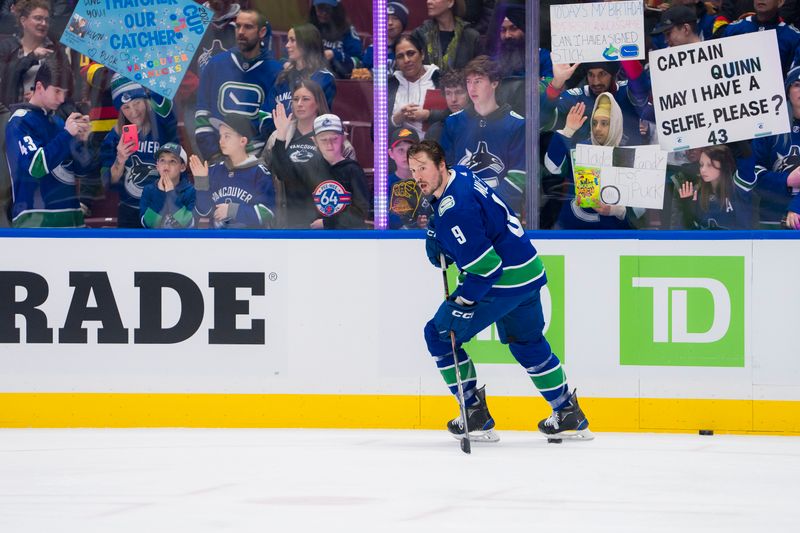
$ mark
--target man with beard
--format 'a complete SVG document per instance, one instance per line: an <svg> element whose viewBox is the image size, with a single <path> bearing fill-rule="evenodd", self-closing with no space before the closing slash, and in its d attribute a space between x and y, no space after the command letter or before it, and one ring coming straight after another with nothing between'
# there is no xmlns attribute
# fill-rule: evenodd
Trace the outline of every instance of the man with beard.
<svg viewBox="0 0 800 533"><path fill-rule="evenodd" d="M219 148L219 135L210 122L211 117L220 119L226 114L237 114L255 120L263 103L264 95L268 94L282 68L279 62L271 58L270 52L261 45L268 33L268 23L265 16L254 10L241 10L236 18L236 47L212 57L201 72L196 115L196 143L204 159L213 161L220 157ZM247 149L248 153L260 153L264 145L264 138L260 135L253 138Z"/></svg>

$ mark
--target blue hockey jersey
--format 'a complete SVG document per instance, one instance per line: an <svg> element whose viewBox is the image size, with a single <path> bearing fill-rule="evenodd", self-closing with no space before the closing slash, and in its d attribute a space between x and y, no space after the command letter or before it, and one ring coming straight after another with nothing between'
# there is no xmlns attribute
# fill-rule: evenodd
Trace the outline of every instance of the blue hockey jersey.
<svg viewBox="0 0 800 533"><path fill-rule="evenodd" d="M274 217L275 194L272 176L268 169L254 157L250 156L238 166L234 167L227 158L209 168L209 176L195 176L195 187L197 192L195 211L201 216L209 217L215 227L220 228L269 228ZM228 204L228 218L222 221L215 221L213 216L216 205Z"/></svg>
<svg viewBox="0 0 800 533"><path fill-rule="evenodd" d="M13 200L11 218L14 227L74 227L83 226L83 215L76 192L76 177L88 174L92 167L91 156L85 144L72 137L64 128L64 121L51 113L47 113L41 108L25 104L18 107L10 118L5 131L5 149L12 181Z"/></svg>
<svg viewBox="0 0 800 533"><path fill-rule="evenodd" d="M119 192L120 203L138 210L144 187L158 179L155 155L161 145L170 142L178 143L177 122L170 100L160 99L151 100L150 130L145 136L140 132L138 150L126 161L124 173L118 182L109 186ZM110 183L110 167L115 163L120 134L115 127L108 132L101 145L100 154L101 176L106 183Z"/></svg>
<svg viewBox="0 0 800 533"><path fill-rule="evenodd" d="M165 228L169 229L194 227L194 219L192 215L196 199L196 191L186 176L182 175L176 187L170 191L163 191L158 186L158 182L150 183L143 189L140 207L140 220L143 227L148 228Z"/></svg>
<svg viewBox="0 0 800 533"><path fill-rule="evenodd" d="M271 58L270 54L265 48L257 58L245 59L236 47L227 52L218 54L210 59L201 74L197 98L196 123L196 141L204 160L210 160L219 153L219 135L210 122L211 117L222 119L223 115L232 114L243 115L254 120L258 119L259 111L264 104L266 95L270 92L282 67L279 62ZM250 140L248 152L260 152L264 145L265 137L258 136Z"/></svg>
<svg viewBox="0 0 800 533"><path fill-rule="evenodd" d="M779 223L787 211L789 203L798 195L800 188L789 188L787 184L787 178L794 169L800 167L800 120L792 119L791 133L754 139L752 145L755 162L755 191L760 196L759 219L763 222L769 224L775 224Z"/></svg>
<svg viewBox="0 0 800 533"><path fill-rule="evenodd" d="M354 68L359 68L361 65L362 51L363 44L354 26L350 26L349 30L345 32L337 38L330 39L325 37L330 31L325 31L324 27L320 29L323 39L323 48L333 52L333 58L331 61L331 66L337 76L346 79L350 77Z"/></svg>
<svg viewBox="0 0 800 533"><path fill-rule="evenodd" d="M441 197L432 202L433 213L432 224L436 234L435 238L445 252L454 259L461 273L459 277L459 294L465 299L477 302L485 296L510 296L536 290L547 282L543 264L534 247L526 236L521 223L514 213L487 184L478 178L468 168L456 166L449 170L449 181Z"/></svg>
<svg viewBox="0 0 800 533"><path fill-rule="evenodd" d="M452 165L464 166L489 185L517 212L521 212L526 182L525 171L525 119L512 110L509 104L505 104L485 117L478 115L473 108L466 108L447 117L440 141L448 163Z"/></svg>
<svg viewBox="0 0 800 533"><path fill-rule="evenodd" d="M800 31L778 18L772 21L766 23L762 23L757 20L754 14L727 25L720 29L718 37L727 37L770 30L775 30L782 68L784 75L788 72L794 62L797 62L798 47L800 46Z"/></svg>

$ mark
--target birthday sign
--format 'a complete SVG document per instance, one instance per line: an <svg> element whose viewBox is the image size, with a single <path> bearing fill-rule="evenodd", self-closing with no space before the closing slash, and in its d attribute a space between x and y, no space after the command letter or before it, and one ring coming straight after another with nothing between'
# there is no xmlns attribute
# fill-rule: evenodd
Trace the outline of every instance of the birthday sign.
<svg viewBox="0 0 800 533"><path fill-rule="evenodd" d="M60 39L62 43L162 96L173 98L193 57L213 14L210 10L190 0L79 0L67 26Z"/></svg>
<svg viewBox="0 0 800 533"><path fill-rule="evenodd" d="M667 153L657 145L630 147L611 147L577 144L574 155L575 169L581 169L575 174L576 196L587 207L596 207L598 197L604 204L654 209L663 209ZM598 179L593 183L586 178L591 176Z"/></svg>
<svg viewBox="0 0 800 533"><path fill-rule="evenodd" d="M631 1L603 2L559 5L550 5L551 49L551 57L554 64L581 62L616 61L630 59L644 59L645 41L643 1Z"/></svg>
<svg viewBox="0 0 800 533"><path fill-rule="evenodd" d="M775 30L770 30L664 49L650 53L653 100L657 122L659 143L664 150L673 151L726 143L789 132L790 125L786 105L785 92Z"/></svg>

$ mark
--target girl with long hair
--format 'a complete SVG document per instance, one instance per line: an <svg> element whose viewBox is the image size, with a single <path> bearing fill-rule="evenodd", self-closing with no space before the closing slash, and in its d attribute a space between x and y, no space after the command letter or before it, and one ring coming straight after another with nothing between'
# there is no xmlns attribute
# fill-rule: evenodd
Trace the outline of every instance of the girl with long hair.
<svg viewBox="0 0 800 533"><path fill-rule="evenodd" d="M353 69L361 67L363 44L359 35L348 19L344 5L338 0L313 0L313 4L309 14L309 22L315 26L319 31L323 40L324 56L329 61L331 69L338 78L347 79L351 77Z"/></svg>

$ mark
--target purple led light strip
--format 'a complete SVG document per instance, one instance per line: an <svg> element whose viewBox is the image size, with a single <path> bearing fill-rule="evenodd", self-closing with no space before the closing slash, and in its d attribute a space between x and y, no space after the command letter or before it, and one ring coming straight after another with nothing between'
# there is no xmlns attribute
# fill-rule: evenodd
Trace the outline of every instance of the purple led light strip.
<svg viewBox="0 0 800 533"><path fill-rule="evenodd" d="M375 230L385 230L388 226L388 155L386 147L388 146L387 75L387 32L386 28L387 14L387 0L373 0L373 55L374 59L373 76L374 122L374 192L375 196L374 213Z"/></svg>

